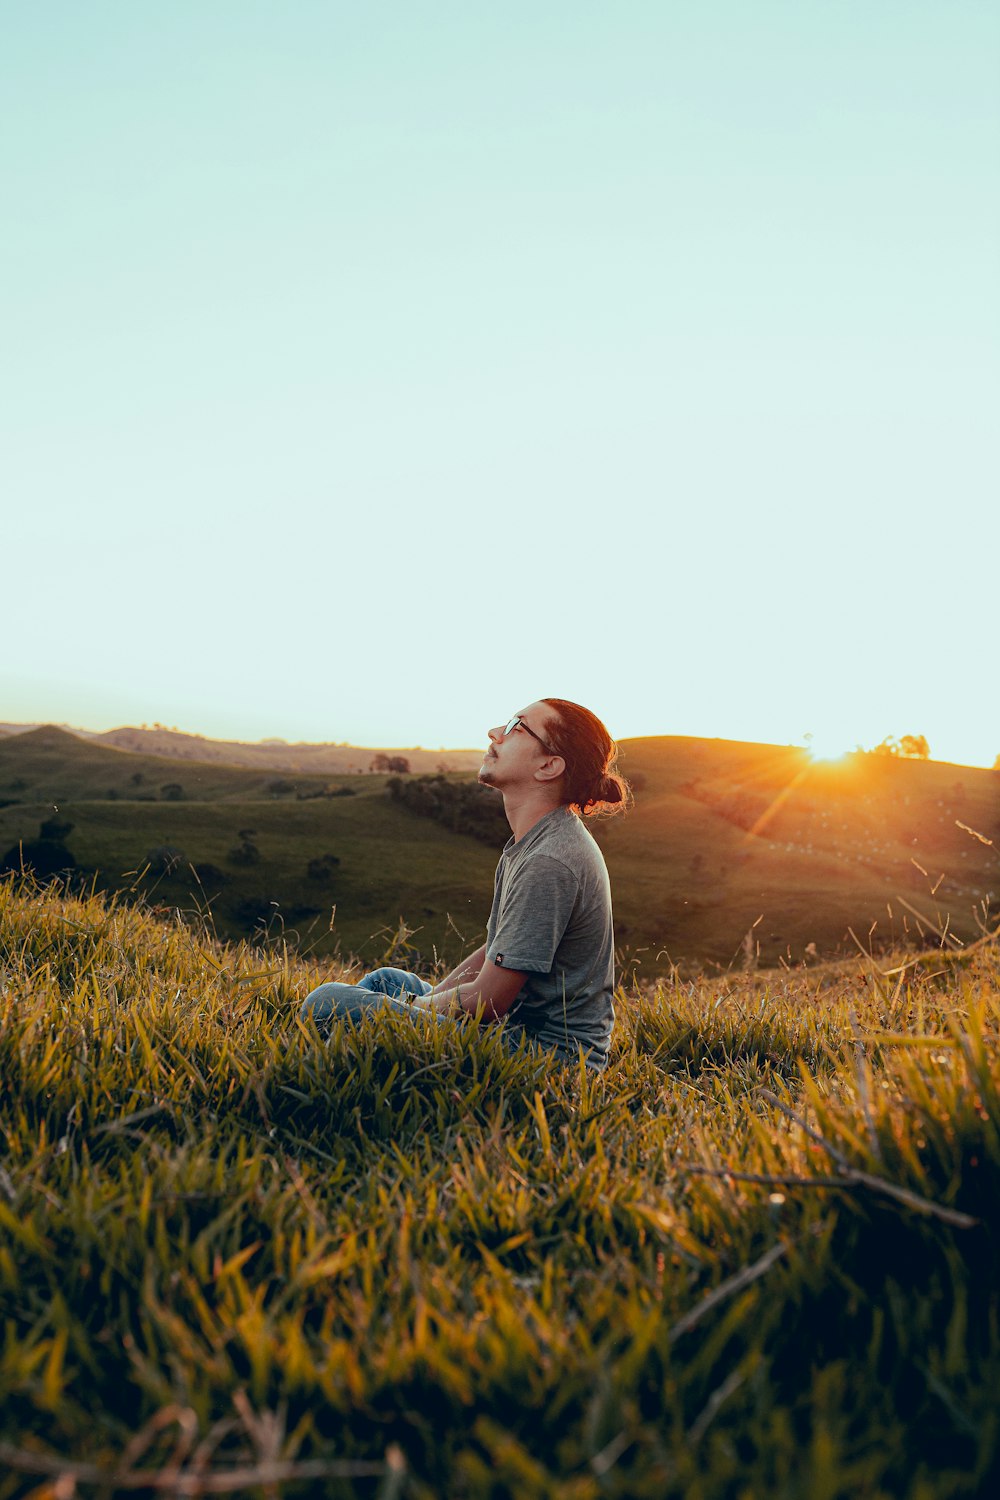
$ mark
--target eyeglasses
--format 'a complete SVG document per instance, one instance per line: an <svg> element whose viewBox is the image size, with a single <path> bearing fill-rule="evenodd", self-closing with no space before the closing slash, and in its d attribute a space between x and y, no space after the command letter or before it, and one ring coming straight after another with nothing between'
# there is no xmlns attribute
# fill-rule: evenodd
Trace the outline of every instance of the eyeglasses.
<svg viewBox="0 0 1000 1500"><path fill-rule="evenodd" d="M505 737L517 728L522 728L534 738L549 755L555 755L559 753L548 745L526 723L520 715L514 715L507 723L503 732Z"/></svg>

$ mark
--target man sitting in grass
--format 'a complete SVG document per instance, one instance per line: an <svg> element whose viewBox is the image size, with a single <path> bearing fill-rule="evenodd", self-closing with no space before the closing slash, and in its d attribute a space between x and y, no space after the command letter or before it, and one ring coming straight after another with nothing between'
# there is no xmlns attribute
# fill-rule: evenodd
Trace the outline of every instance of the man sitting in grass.
<svg viewBox="0 0 1000 1500"><path fill-rule="evenodd" d="M581 1049L589 1068L605 1069L613 1023L614 954L610 884L603 856L582 820L624 810L629 796L627 783L614 771L618 749L602 722L580 705L554 698L540 700L489 733L490 744L479 772L479 782L500 791L512 833L500 857L485 942L435 987L403 969L382 968L366 975L356 986L327 981L305 999L300 1014L320 1022L336 1016L360 1019L373 1008L385 1006L438 1019L476 1014L501 1026L503 1044L514 1051L524 1043L550 1050L564 1061L577 1060Z"/></svg>

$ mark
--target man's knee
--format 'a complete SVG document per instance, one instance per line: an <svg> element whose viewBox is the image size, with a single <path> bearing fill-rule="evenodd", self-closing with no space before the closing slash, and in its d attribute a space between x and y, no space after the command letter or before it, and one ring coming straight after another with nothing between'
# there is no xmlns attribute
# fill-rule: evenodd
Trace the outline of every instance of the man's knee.
<svg viewBox="0 0 1000 1500"><path fill-rule="evenodd" d="M353 987L334 981L329 981L318 986L303 1000L299 1013L300 1019L304 1021L310 1017L317 1022L324 1021L334 1016L348 1014L352 1007L351 1001L357 1009L357 1002Z"/></svg>
<svg viewBox="0 0 1000 1500"><path fill-rule="evenodd" d="M375 993L395 997L404 995L425 993L430 987L415 974L395 967L386 966L366 974L356 987Z"/></svg>

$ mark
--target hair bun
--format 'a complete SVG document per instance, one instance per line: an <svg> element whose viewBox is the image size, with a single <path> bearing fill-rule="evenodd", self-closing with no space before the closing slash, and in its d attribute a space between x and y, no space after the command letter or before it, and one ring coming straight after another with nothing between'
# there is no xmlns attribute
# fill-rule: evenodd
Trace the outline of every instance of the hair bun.
<svg viewBox="0 0 1000 1500"><path fill-rule="evenodd" d="M549 744L565 761L565 769L561 792L563 804L583 817L609 815L624 812L631 800L628 783L615 770L618 750L606 727L591 711L578 704L558 698L541 699L551 711L546 728Z"/></svg>

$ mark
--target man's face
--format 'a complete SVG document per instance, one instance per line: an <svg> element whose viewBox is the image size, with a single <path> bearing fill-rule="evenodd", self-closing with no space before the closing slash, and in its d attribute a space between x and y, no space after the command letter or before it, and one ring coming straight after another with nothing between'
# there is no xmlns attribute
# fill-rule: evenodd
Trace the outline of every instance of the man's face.
<svg viewBox="0 0 1000 1500"><path fill-rule="evenodd" d="M547 729L551 711L545 703L535 702L517 713L522 722L506 733L503 724L488 730L490 745L484 757L478 776L480 783L503 790L532 782L539 767L550 758L550 754L540 741L548 742Z"/></svg>

